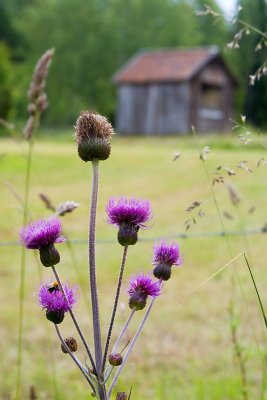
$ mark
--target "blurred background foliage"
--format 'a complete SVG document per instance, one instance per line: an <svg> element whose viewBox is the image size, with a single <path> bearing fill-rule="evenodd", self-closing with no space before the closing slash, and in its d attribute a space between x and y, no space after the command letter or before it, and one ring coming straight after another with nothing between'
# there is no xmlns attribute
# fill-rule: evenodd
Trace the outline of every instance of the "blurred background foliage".
<svg viewBox="0 0 267 400"><path fill-rule="evenodd" d="M197 17L196 12L203 9L205 3L217 11L221 11L215 0L128 0L45 0L0 0L0 118L25 119L27 102L26 93L34 65L42 53L52 46L56 51L49 76L47 90L50 106L46 113L44 122L48 125L58 126L73 125L79 111L85 108L96 109L113 120L116 106L116 92L111 80L113 73L136 52L143 48L186 47L216 45L220 47L240 83L237 99L237 112L246 114L248 120L258 126L267 126L267 80L263 78L253 86L249 86L248 76L255 71L266 55L263 50L255 51L259 36L251 31L249 35L244 34L240 44L240 49L224 51L226 46L240 26L224 18L214 21L211 16ZM266 33L267 29L266 0L239 0L239 4L243 7L239 17Z"/></svg>

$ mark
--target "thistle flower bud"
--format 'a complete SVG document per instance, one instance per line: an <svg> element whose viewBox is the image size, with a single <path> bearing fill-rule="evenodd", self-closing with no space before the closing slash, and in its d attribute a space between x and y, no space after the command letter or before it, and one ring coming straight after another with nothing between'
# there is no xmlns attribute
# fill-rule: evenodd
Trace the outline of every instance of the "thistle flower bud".
<svg viewBox="0 0 267 400"><path fill-rule="evenodd" d="M147 300L147 296L142 295L139 293L135 293L131 295L129 299L129 307L132 309L136 308L136 311L144 309L146 305Z"/></svg>
<svg viewBox="0 0 267 400"><path fill-rule="evenodd" d="M127 400L128 398L127 394L124 392L118 392L116 396L116 400Z"/></svg>
<svg viewBox="0 0 267 400"><path fill-rule="evenodd" d="M78 147L78 153L80 157L83 161L106 160L109 156L111 151L110 140L114 132L112 126L105 117L97 113L93 113L86 111L82 112L77 120L75 128L76 131L75 136Z"/></svg>
<svg viewBox="0 0 267 400"><path fill-rule="evenodd" d="M76 340L72 337L67 337L64 341L64 342L67 346L71 352L76 352L77 350L77 344ZM66 354L67 353L68 353L67 349L66 348L63 344L61 344L61 348L62 352Z"/></svg>
<svg viewBox="0 0 267 400"><path fill-rule="evenodd" d="M126 224L122 224L119 228L118 233L118 241L122 246L135 245L138 239L138 232L139 228L135 225L130 223Z"/></svg>
<svg viewBox="0 0 267 400"><path fill-rule="evenodd" d="M153 274L156 278L161 279L165 281L169 280L169 279L171 276L171 266L167 265L168 264L161 263L156 266L153 271Z"/></svg>
<svg viewBox="0 0 267 400"><path fill-rule="evenodd" d="M112 366L118 366L122 364L123 358L121 354L119 353L112 353L114 354L110 354L108 358L109 362Z"/></svg>
<svg viewBox="0 0 267 400"><path fill-rule="evenodd" d="M46 267L50 267L55 265L59 263L60 261L60 257L59 253L53 244L48 246L40 248L39 250L40 256L40 260L43 266L44 265Z"/></svg>
<svg viewBox="0 0 267 400"><path fill-rule="evenodd" d="M59 310L47 310L46 313L46 317L47 319L55 324L60 324L64 319L65 313L63 311Z"/></svg>

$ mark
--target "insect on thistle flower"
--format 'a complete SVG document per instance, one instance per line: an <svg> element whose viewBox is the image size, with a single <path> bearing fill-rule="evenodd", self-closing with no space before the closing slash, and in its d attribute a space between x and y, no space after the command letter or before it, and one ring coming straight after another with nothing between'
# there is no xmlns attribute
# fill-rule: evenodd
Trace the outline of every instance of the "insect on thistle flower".
<svg viewBox="0 0 267 400"><path fill-rule="evenodd" d="M39 289L38 294L39 304L43 307L41 308L46 310L46 318L52 322L58 324L62 322L64 318L66 312L70 310L76 302L75 289L69 287L67 284L63 285L65 297L63 293L60 289L51 290L51 286L54 287L54 282L49 284L42 284Z"/></svg>

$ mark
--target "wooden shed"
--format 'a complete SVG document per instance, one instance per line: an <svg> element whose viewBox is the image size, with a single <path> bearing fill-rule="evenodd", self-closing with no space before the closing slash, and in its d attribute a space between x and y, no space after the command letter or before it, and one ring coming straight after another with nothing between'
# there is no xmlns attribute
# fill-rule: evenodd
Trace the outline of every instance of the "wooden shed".
<svg viewBox="0 0 267 400"><path fill-rule="evenodd" d="M219 132L229 129L230 125L229 121L233 114L234 92L237 83L224 61L216 47L185 50L170 50L142 51L136 55L113 76L113 82L117 85L118 93L118 104L116 118L116 127L118 132L122 134L131 134L160 135L190 132L193 124L198 132Z"/></svg>

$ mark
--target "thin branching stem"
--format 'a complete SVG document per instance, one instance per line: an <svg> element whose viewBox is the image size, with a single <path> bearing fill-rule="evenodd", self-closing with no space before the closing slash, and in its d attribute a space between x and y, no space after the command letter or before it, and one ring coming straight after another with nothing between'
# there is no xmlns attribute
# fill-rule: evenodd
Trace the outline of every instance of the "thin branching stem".
<svg viewBox="0 0 267 400"><path fill-rule="evenodd" d="M242 252L231 260L225 264L214 273L206 279L199 284L194 290L180 300L179 303L183 303L188 300L187 299L193 295L197 292L198 292L200 288L201 288L205 285L216 276L220 273L227 267L234 263L237 259L243 255L245 254Z"/></svg>
<svg viewBox="0 0 267 400"><path fill-rule="evenodd" d="M131 312L127 320L124 325L122 330L116 342L113 347L112 352L113 353L115 352L123 337L125 333L128 328L129 325L136 310L136 308L134 307Z"/></svg>
<svg viewBox="0 0 267 400"><path fill-rule="evenodd" d="M74 324L87 352L89 358L94 372L96 372L96 367L93 359L91 353L89 346L81 330L74 314L70 306L69 308L69 312L73 321ZM52 268L53 272L58 283L65 299L67 303L68 304L69 304L68 300L61 281L59 276L54 266L50 267Z"/></svg>
<svg viewBox="0 0 267 400"><path fill-rule="evenodd" d="M95 393L95 389L88 375L87 375L85 367L82 364L76 356L71 351L64 341L64 340L61 334L57 325L58 324L54 324L57 334L60 340L62 345L67 351L70 356L74 362L78 367L91 387L94 393Z"/></svg>
<svg viewBox="0 0 267 400"><path fill-rule="evenodd" d="M247 258L245 253L244 252L244 256L251 278L256 292L260 307L263 317L265 325L266 329L267 327L267 320L263 305L261 299L253 274L251 269Z"/></svg>
<svg viewBox="0 0 267 400"><path fill-rule="evenodd" d="M21 254L20 277L19 305L18 330L18 334L17 357L17 365L16 388L16 392L15 399L18 400L21 398L21 378L22 356L22 340L24 312L24 303L25 281L25 272L26 250L24 246L21 246ZM28 145L27 162L26 167L25 188L23 206L23 225L24 227L27 223L29 204L29 199L30 181L32 160L33 148L33 140L27 141Z"/></svg>
<svg viewBox="0 0 267 400"><path fill-rule="evenodd" d="M108 399L109 399L113 389L122 370L138 338L147 319L149 315L156 298L157 297L153 297L148 307L145 315L134 337L131 342L123 359L122 363L119 367L113 379L107 394Z"/></svg>
<svg viewBox="0 0 267 400"><path fill-rule="evenodd" d="M119 276L117 286L115 298L112 313L109 327L106 341L103 359L102 366L102 371L104 370L108 352L112 331L116 315L117 308L122 282L124 271L126 260L128 248L128 246L125 246L124 249L122 259Z"/></svg>
<svg viewBox="0 0 267 400"><path fill-rule="evenodd" d="M136 308L134 307L131 312L127 320L124 325L120 334L112 349L112 352L110 353L115 353L121 341L124 336L125 332L126 332L134 314L136 310ZM106 368L105 371L104 376L105 382L107 382L114 368L109 364ZM126 345L127 346L129 345L130 339Z"/></svg>
<svg viewBox="0 0 267 400"><path fill-rule="evenodd" d="M236 21L237 22L244 26L244 27L249 29L255 32L256 33L257 33L261 36L266 40L267 40L267 33L264 32L260 30L256 27L241 19L237 18Z"/></svg>

